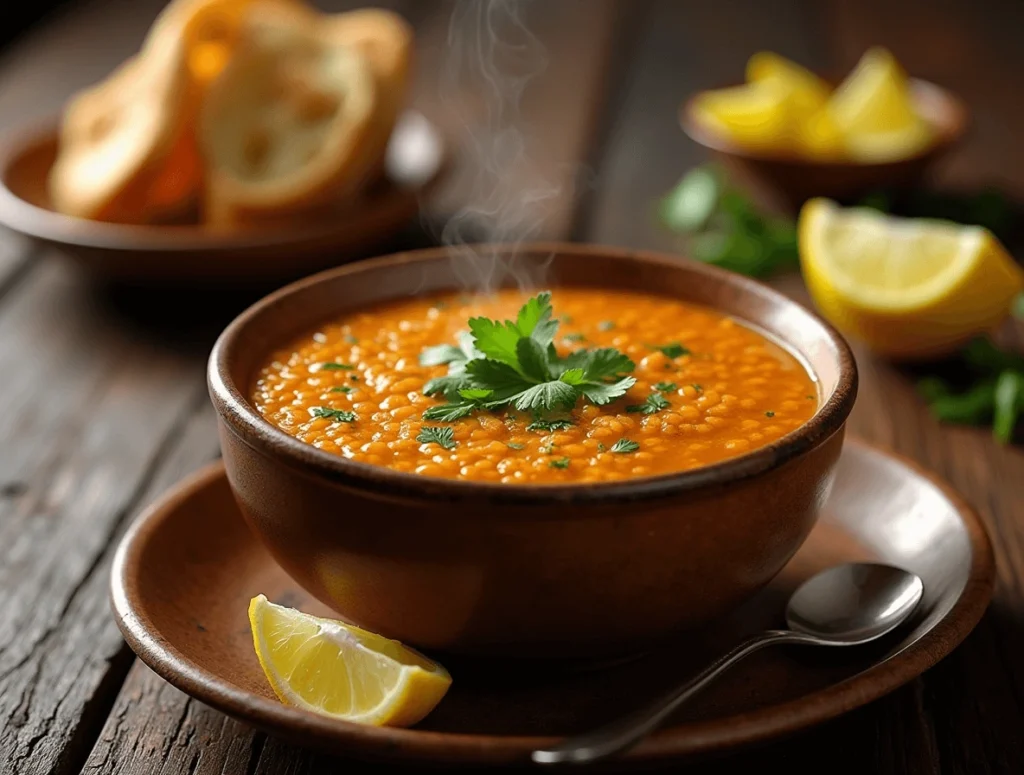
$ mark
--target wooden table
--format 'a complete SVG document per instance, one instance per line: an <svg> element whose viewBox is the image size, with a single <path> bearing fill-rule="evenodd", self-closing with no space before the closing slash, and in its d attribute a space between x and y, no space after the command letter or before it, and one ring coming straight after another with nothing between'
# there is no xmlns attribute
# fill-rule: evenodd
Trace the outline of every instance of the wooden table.
<svg viewBox="0 0 1024 775"><path fill-rule="evenodd" d="M85 773L291 773L379 771L285 745L223 716L171 688L134 658L115 628L106 598L112 549L132 517L162 490L218 454L204 378L205 356L218 328L251 299L225 294L201 307L179 296L102 289L7 232L0 235L0 697L0 772L20 775ZM522 119L531 131L530 157L555 192L534 236L672 250L678 247L652 218L653 201L703 156L676 128L676 106L691 90L739 78L746 56L758 49L774 49L820 69L845 71L873 43L889 45L913 73L945 84L965 96L976 113L972 140L941 172L944 184L994 183L1024 193L1024 114L1020 100L1024 5L1014 0L939 2L935 0L782 0L690 2L679 0L546 0L531 7L526 20L549 55L547 69L524 92ZM796 773L1024 773L1024 459L1019 448L999 448L985 430L941 427L928 416L904 374L860 352L862 388L851 431L902 452L944 475L980 510L992 535L999 565L997 598L985 620L963 646L922 678L871 706L795 739L687 772L741 772L781 765ZM56 109L71 91L97 79L135 48L160 4L157 0L90 0L51 20L3 57L0 67L0 123L5 128ZM420 62L413 102L456 135L461 115L480 115L481 101L462 88L439 93L438 74L446 56L449 3L394 2L419 31ZM429 213L439 223L466 202L476 186L489 184L471 157L461 153L457 173ZM797 277L779 283L799 296Z"/></svg>

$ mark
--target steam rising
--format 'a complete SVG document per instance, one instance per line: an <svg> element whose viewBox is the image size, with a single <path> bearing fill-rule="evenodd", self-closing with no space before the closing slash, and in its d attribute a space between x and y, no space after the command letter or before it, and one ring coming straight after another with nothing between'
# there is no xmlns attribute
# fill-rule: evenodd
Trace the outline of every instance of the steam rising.
<svg viewBox="0 0 1024 775"><path fill-rule="evenodd" d="M559 195L560 189L537 172L530 160L520 109L522 94L531 80L545 70L548 60L543 46L524 24L524 0L457 0L450 23L446 61L442 77L442 97L463 124L463 148L470 157L474 177L467 200L468 204L450 218L441 235L442 242L452 248L457 272L465 287L484 292L495 290L510 273L524 291L542 281L547 267L517 259L513 250L509 259L473 247L470 243L505 243L513 246L535 237L541 229L546 215L545 203ZM474 100L472 112L455 101L457 95Z"/></svg>

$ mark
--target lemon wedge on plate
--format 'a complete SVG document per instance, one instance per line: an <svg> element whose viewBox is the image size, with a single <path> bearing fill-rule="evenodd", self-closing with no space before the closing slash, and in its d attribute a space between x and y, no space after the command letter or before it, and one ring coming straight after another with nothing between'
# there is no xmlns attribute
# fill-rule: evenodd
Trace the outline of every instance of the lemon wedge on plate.
<svg viewBox="0 0 1024 775"><path fill-rule="evenodd" d="M806 202L799 217L799 252L804 279L817 308L843 332L862 341L879 354L902 359L925 358L948 354L971 338L998 325L1008 313L1016 295L1024 288L1024 273L987 229L932 220L896 218L865 208L842 209L830 200L817 199Z"/></svg>
<svg viewBox="0 0 1024 775"><path fill-rule="evenodd" d="M314 616L270 603L264 595L252 599L248 612L257 657L276 695L285 703L347 721L379 726L410 726L421 720L439 703L451 684L451 677L443 667L400 643L342 622Z"/></svg>
<svg viewBox="0 0 1024 775"><path fill-rule="evenodd" d="M891 53L881 47L874 47L865 52L855 68L837 88L829 100L828 109L835 124L843 135L845 144L852 157L863 162L885 162L912 156L924 150L934 139L934 131L926 120L917 113L913 100L908 77Z"/></svg>

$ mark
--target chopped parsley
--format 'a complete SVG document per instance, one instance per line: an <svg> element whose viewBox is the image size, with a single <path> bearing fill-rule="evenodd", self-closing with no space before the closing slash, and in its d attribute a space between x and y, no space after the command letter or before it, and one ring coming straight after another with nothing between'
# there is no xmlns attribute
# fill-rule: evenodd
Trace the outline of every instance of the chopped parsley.
<svg viewBox="0 0 1024 775"><path fill-rule="evenodd" d="M775 412L773 411L766 411L765 414L766 417L771 418L775 416Z"/></svg>
<svg viewBox="0 0 1024 775"><path fill-rule="evenodd" d="M612 446L611 451L614 453L618 453L622 454L636 452L640 447L639 443L624 438L619 440Z"/></svg>
<svg viewBox="0 0 1024 775"><path fill-rule="evenodd" d="M602 331L607 331L614 330L615 326L614 322L610 321L601 321L598 325L598 329Z"/></svg>
<svg viewBox="0 0 1024 775"><path fill-rule="evenodd" d="M573 318L566 314L562 314L564 315L559 316L558 321L566 324L570 324L573 322Z"/></svg>
<svg viewBox="0 0 1024 775"><path fill-rule="evenodd" d="M354 370L354 366L348 364L333 362L328 362L321 364L321 369L327 371L341 370L350 371Z"/></svg>
<svg viewBox="0 0 1024 775"><path fill-rule="evenodd" d="M429 408L422 416L428 420L451 422L481 410L491 410L510 406L539 414L569 410L581 399L596 405L605 405L625 394L636 380L627 374L636 368L632 360L614 348L580 349L562 358L553 347L560 321L552 318L551 293L543 292L528 300L519 311L516 320L498 321L476 316L468 321L469 333L460 337L459 347L444 344L425 349L419 358L422 365L448 365L448 375L429 380L422 391L427 395L442 395L447 403Z"/></svg>
<svg viewBox="0 0 1024 775"><path fill-rule="evenodd" d="M330 408L321 406L319 407L314 407L310 410L313 417L330 419L339 422L344 422L349 423L354 422L357 418L356 414L350 411Z"/></svg>
<svg viewBox="0 0 1024 775"><path fill-rule="evenodd" d="M434 443L448 450L452 449L457 445L453 438L453 429L450 427L437 427L423 426L415 439L424 444Z"/></svg>
<svg viewBox="0 0 1024 775"><path fill-rule="evenodd" d="M352 344L358 344L358 338L351 334L347 334L344 338L347 343Z"/></svg>
<svg viewBox="0 0 1024 775"><path fill-rule="evenodd" d="M339 386L331 388L330 392L347 394L352 392L352 388L348 386Z"/></svg>
<svg viewBox="0 0 1024 775"><path fill-rule="evenodd" d="M552 442L550 444L540 447L540 451L544 454L552 454L554 450L555 446Z"/></svg>
<svg viewBox="0 0 1024 775"><path fill-rule="evenodd" d="M649 348L656 351L659 351L669 358L673 359L692 353L689 349L677 342L673 342L665 345L648 345Z"/></svg>
<svg viewBox="0 0 1024 775"><path fill-rule="evenodd" d="M510 449L517 450L522 450L526 446L520 443L510 442L506 444Z"/></svg>
<svg viewBox="0 0 1024 775"><path fill-rule="evenodd" d="M703 386L699 384L695 383L691 386L698 392L702 392L703 390Z"/></svg>
<svg viewBox="0 0 1024 775"><path fill-rule="evenodd" d="M553 468L564 469L568 468L570 464L570 459L567 457L563 457L554 459L549 462L549 467Z"/></svg>
<svg viewBox="0 0 1024 775"><path fill-rule="evenodd" d="M574 343L585 341L586 338L584 334L580 333L570 333L572 334L567 334L562 337L564 340L569 342Z"/></svg>
<svg viewBox="0 0 1024 775"><path fill-rule="evenodd" d="M598 442L598 451L600 452L604 452L608 449L607 448L602 442Z"/></svg>
<svg viewBox="0 0 1024 775"><path fill-rule="evenodd" d="M567 419L557 419L547 420L537 419L530 423L525 430L530 431L536 431L547 432L563 430L573 427L574 421Z"/></svg>
<svg viewBox="0 0 1024 775"><path fill-rule="evenodd" d="M654 385L654 389L658 391L665 392L671 392L677 390L678 385L674 382L660 382Z"/></svg>
<svg viewBox="0 0 1024 775"><path fill-rule="evenodd" d="M641 413L647 415L651 415L670 407L671 405L660 393L654 392L647 397L643 404L637 405L631 405L627 407L627 412L632 413Z"/></svg>

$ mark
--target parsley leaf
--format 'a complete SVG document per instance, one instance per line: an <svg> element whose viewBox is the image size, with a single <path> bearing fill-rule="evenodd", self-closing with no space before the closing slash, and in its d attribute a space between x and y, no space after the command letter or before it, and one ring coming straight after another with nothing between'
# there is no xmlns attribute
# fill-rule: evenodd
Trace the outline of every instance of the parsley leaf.
<svg viewBox="0 0 1024 775"><path fill-rule="evenodd" d="M775 416L775 412L773 411L767 411L764 413L766 417L771 418Z"/></svg>
<svg viewBox="0 0 1024 775"><path fill-rule="evenodd" d="M357 417L355 413L350 411L330 408L322 407L313 407L310 411L313 417L330 419L334 421L350 423L355 421Z"/></svg>
<svg viewBox="0 0 1024 775"><path fill-rule="evenodd" d="M563 457L551 460L548 467L562 469L567 469L570 464L570 459L567 457Z"/></svg>
<svg viewBox="0 0 1024 775"><path fill-rule="evenodd" d="M615 326L614 322L610 321L603 321L598 324L598 329L602 331L607 331L614 330Z"/></svg>
<svg viewBox="0 0 1024 775"><path fill-rule="evenodd" d="M514 450L521 450L526 446L520 443L512 442L508 442L507 447Z"/></svg>
<svg viewBox="0 0 1024 775"><path fill-rule="evenodd" d="M450 427L439 427L423 426L415 439L424 444L436 443L443 448L448 450L453 449L456 445L453 436L453 429Z"/></svg>
<svg viewBox="0 0 1024 775"><path fill-rule="evenodd" d="M658 391L665 392L671 392L677 390L677 384L674 382L660 382L654 385L654 389Z"/></svg>
<svg viewBox="0 0 1024 775"><path fill-rule="evenodd" d="M547 420L537 419L530 423L526 428L527 431L533 431L548 432L568 429L574 426L574 422L569 419L555 419Z"/></svg>
<svg viewBox="0 0 1024 775"><path fill-rule="evenodd" d="M331 388L331 392L347 394L352 392L352 388L348 386L339 386Z"/></svg>
<svg viewBox="0 0 1024 775"><path fill-rule="evenodd" d="M466 354L460 348L447 344L443 344L437 346L425 348L419 357L419 363L423 366L432 366L452 363L454 361L466 361Z"/></svg>
<svg viewBox="0 0 1024 775"><path fill-rule="evenodd" d="M462 403L450 403L432 407L426 410L422 417L427 420L436 420L444 422L451 422L469 415L478 408L477 403L467 401Z"/></svg>
<svg viewBox="0 0 1024 775"><path fill-rule="evenodd" d="M565 341L575 343L585 341L586 337L581 333L570 333L572 334L567 334L562 337Z"/></svg>
<svg viewBox="0 0 1024 775"><path fill-rule="evenodd" d="M322 364L321 365L321 369L326 371L337 370L353 371L355 367L351 365L342 363L332 362L327 362Z"/></svg>
<svg viewBox="0 0 1024 775"><path fill-rule="evenodd" d="M647 345L650 349L661 352L670 359L674 359L692 353L689 349L677 342L673 342L665 345Z"/></svg>
<svg viewBox="0 0 1024 775"><path fill-rule="evenodd" d="M522 411L541 413L570 409L582 398L600 406L622 396L636 381L627 374L635 369L633 361L614 348L580 349L562 359L553 344L559 321L552 318L551 293L544 292L528 300L519 311L515 320L498 321L476 316L468 321L469 333L460 339L459 346L443 345L428 348L419 356L422 365L448 365L448 375L428 380L422 391L427 395L443 395L448 403L428 410L425 419L449 421L463 417L478 409L494 409L510 405Z"/></svg>
<svg viewBox="0 0 1024 775"><path fill-rule="evenodd" d="M652 415L672 405L659 393L656 392L649 395L642 405L631 405L627 407L627 412L634 413L641 413L647 415Z"/></svg>
<svg viewBox="0 0 1024 775"><path fill-rule="evenodd" d="M617 441L611 448L611 452L622 454L636 452L640 447L639 443L624 438Z"/></svg>

